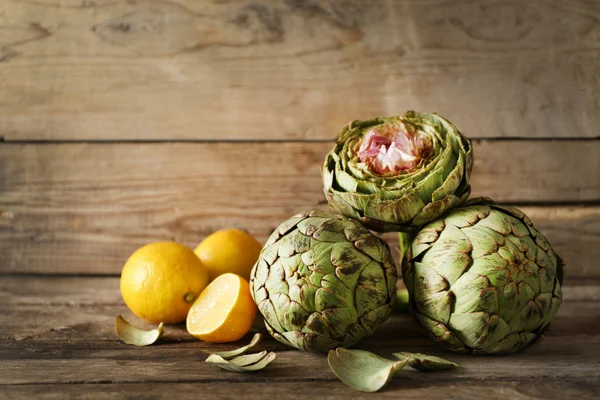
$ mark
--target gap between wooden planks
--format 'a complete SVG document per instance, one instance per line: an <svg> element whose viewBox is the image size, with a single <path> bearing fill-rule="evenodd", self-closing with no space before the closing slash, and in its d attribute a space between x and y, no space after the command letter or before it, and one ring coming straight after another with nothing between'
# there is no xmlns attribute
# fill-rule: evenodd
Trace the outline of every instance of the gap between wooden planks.
<svg viewBox="0 0 600 400"><path fill-rule="evenodd" d="M332 138L346 121L378 115L396 115L410 109L441 112L469 136L595 137L600 124L597 37L600 10L593 1L532 0L524 4L508 0L456 2L451 0L427 1L387 1L374 6L365 0L346 0L342 3L294 1L278 2L186 0L158 1L147 2L109 1L4 1L0 5L4 28L0 50L0 135L8 140L113 139L273 139Z"/></svg>
<svg viewBox="0 0 600 400"><path fill-rule="evenodd" d="M169 326L159 344L144 348L137 348L121 343L114 334L114 318L119 312L143 327L128 311L121 300L116 277L81 277L5 276L0 282L0 324L3 328L0 334L0 393L28 394L45 386L50 394L79 393L87 386L89 391L102 390L109 399L118 388L134 394L142 389L135 384L146 384L156 389L158 397L164 396L167 389L191 387L218 397L244 390L257 394L271 393L277 397L285 396L291 385L303 385L302 395L315 396L328 389L331 395L359 395L338 381L329 370L324 355L297 351L275 341L267 335L256 350L268 349L277 352L279 358L268 368L258 374L232 374L212 367L203 362L206 355L200 350L221 350L235 346L204 343L191 337L182 325ZM394 351L420 352L445 357L461 364L461 369L432 375L406 371L381 393L428 398L442 390L455 390L466 395L504 387L510 392L523 397L548 394L557 390L565 399L575 392L581 398L591 398L598 389L597 359L600 353L600 333L598 329L600 285L598 280L564 288L565 300L552 326L543 341L524 352L504 357L462 356L448 352L426 337L407 314L395 314L369 339L359 347L388 357ZM588 294L582 298L582 286Z"/></svg>
<svg viewBox="0 0 600 400"><path fill-rule="evenodd" d="M137 248L151 241L174 240L193 247L211 231L226 227L244 227L263 241L279 223L296 213L311 208L326 208L321 188L320 165L332 143L308 142L262 142L216 143L130 143L0 144L0 273L118 274L126 258ZM475 161L472 181L473 195L485 195L504 203L529 203L523 209L568 262L570 277L600 277L600 173L600 140L529 141L525 140L485 141L474 141ZM396 236L388 235L393 244Z"/></svg>

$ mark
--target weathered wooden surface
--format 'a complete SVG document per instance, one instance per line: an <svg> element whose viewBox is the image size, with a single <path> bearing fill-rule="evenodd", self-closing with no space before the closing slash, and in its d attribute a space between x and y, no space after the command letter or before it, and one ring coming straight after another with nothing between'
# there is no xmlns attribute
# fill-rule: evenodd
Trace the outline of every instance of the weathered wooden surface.
<svg viewBox="0 0 600 400"><path fill-rule="evenodd" d="M257 383L239 383L231 384L224 380L202 383L142 383L45 385L7 385L2 387L0 399L29 398L50 399L76 398L97 400L131 398L140 398L142 393L150 398L169 399L198 399L200 392L203 398L246 399L304 399L308 398L331 399L343 398L388 399L424 399L433 398L510 400L541 399L597 399L600 388L597 378L550 378L546 376L537 378L526 377L522 379L514 378L509 381L503 379L478 381L448 381L439 377L435 380L427 376L420 380L398 378L391 382L387 390L372 394L349 393L346 388L340 393L340 383L317 379L306 381L273 382L269 380L260 384L260 391L256 391Z"/></svg>
<svg viewBox="0 0 600 400"><path fill-rule="evenodd" d="M232 226L244 227L263 241L278 224L295 213L311 208L325 208L319 166L332 143L214 143L26 144L1 144L0 150L0 272L79 273L118 274L125 259L137 248L151 241L176 240L192 247L214 230ZM600 141L475 141L476 158L472 182L474 195L485 195L502 202L518 203L600 201ZM542 206L527 206L523 208L567 260L571 276L600 276L596 261L600 256L600 206Z"/></svg>
<svg viewBox="0 0 600 400"><path fill-rule="evenodd" d="M389 385L387 390L368 395L356 393L339 392L339 383L319 380L315 379L307 382L268 382L261 385L261 391L257 392L255 383L243 383L229 384L225 381L210 383L171 383L167 385L158 383L130 384L80 384L58 385L4 385L0 398L26 398L55 399L70 396L76 398L100 400L106 399L137 398L143 393L153 398L170 399L198 399L198 393L202 393L203 398L254 399L277 398L296 399L316 398L323 399L349 398L382 399L421 399L432 398L512 400L535 399L597 399L600 387L597 379L559 378L540 377L535 379L528 377L521 380L516 378L508 382L504 380L493 380L461 382L447 381L440 378L433 379L429 379L418 381L398 378Z"/></svg>
<svg viewBox="0 0 600 400"><path fill-rule="evenodd" d="M188 335L183 326L169 326L159 344L144 348L137 348L121 343L114 334L114 317L121 312L135 322L120 299L117 277L17 277L5 276L0 282L0 398L39 396L43 398L74 396L94 398L111 398L144 393L160 398L189 397L196 395L229 397L244 394L244 398L262 398L266 395L276 398L313 398L320 395L330 398L360 395L338 381L328 367L324 355L300 352L284 346L267 337L257 348L277 351L278 359L265 370L254 374L234 374L217 369L202 362L206 356L200 349L224 349L232 346L203 343ZM597 305L600 289L597 282L565 287L565 301L548 334L541 343L522 353L504 357L484 357L462 356L447 352L426 338L407 315L395 315L370 339L364 342L361 347L389 357L393 351L418 351L445 357L461 364L461 368L454 371L429 374L405 371L377 396L428 399L436 393L454 397L515 398L593 398L599 394L600 309Z"/></svg>
<svg viewBox="0 0 600 400"><path fill-rule="evenodd" d="M317 1L309 0L263 1L156 0L152 1L74 0L0 1L0 133L6 140L55 139L215 139L332 138L346 121L378 115L395 115L409 109L442 112L471 137L597 137L600 118L599 48L600 8L596 1L576 0L489 1L417 0L373 1L369 0Z"/></svg>
<svg viewBox="0 0 600 400"><path fill-rule="evenodd" d="M348 120L401 113L408 109L441 112L475 142L474 194L521 206L569 264L563 305L548 335L538 346L509 357L467 357L447 353L424 336L406 315L394 315L364 347L388 357L392 351L418 351L450 358L463 366L459 370L432 374L404 371L376 398L600 399L600 137L599 62L600 3L586 0L533 0L528 2L472 0L315 1L311 0L148 0L0 0L0 141L0 218L0 398L81 398L102 399L147 396L154 398L355 398L363 396L340 383L330 371L323 356L291 350L269 338L258 347L277 351L278 359L263 372L246 375L228 373L206 365L201 349L228 347L205 344L188 335L183 326L168 327L159 345L138 349L117 341L112 327L117 313L135 321L120 299L117 277L72 275L117 275L131 251L154 240L176 240L192 247L213 230L234 226L247 228L262 241L284 219L307 208L325 208L318 167L341 126ZM542 140L497 140L518 137ZM385 236L395 246L395 235Z"/></svg>
<svg viewBox="0 0 600 400"><path fill-rule="evenodd" d="M79 226L69 227L70 215L63 221L60 212L53 216L56 222L31 228L20 225L20 234L15 234L13 228L6 229L0 235L0 273L87 274L119 274L126 259L138 248L152 241L174 240L194 248L205 237L213 231L213 224L221 223L222 227L237 226L247 229L263 242L274 227L294 213L274 212L232 217L218 216L195 217L192 211L184 209L180 215L180 225L166 222L155 225L152 220L159 219L160 215L146 217L109 212L101 218L101 222L95 222L98 215L81 217ZM536 225L551 242L556 250L568 263L568 276L575 279L600 278L600 270L598 262L600 258L600 206L586 207L524 206L520 208L530 216ZM394 233L385 235L396 256L397 237ZM94 224L105 224L95 229ZM192 225L193 229L184 228Z"/></svg>

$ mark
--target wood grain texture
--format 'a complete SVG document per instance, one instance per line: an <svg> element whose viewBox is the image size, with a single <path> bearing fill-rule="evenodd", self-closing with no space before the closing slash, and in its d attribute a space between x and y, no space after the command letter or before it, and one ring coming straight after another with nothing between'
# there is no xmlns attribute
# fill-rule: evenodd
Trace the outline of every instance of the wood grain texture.
<svg viewBox="0 0 600 400"><path fill-rule="evenodd" d="M0 365L0 398L9 396L26 397L34 394L45 397L85 396L86 390L99 396L93 398L114 398L119 394L138 395L143 391L159 398L170 397L176 391L185 397L191 391L217 398L230 398L245 391L251 399L266 395L276 398L311 398L326 394L333 397L360 395L338 381L328 367L324 355L297 351L276 342L267 336L256 350L269 349L277 352L278 359L265 370L255 374L233 374L212 367L203 362L205 355L201 349L221 350L235 346L231 344L210 344L199 341L187 334L183 326L169 326L159 344L144 348L137 348L123 344L116 337L113 330L114 318L117 313L122 313L135 322L120 299L117 277L14 277L8 276L0 280ZM408 315L396 314L360 347L389 357L392 351L412 351L441 356L457 362L462 366L457 370L432 374L404 371L380 394L385 397L428 398L441 391L467 397L501 398L500 393L511 398L554 398L557 392L561 398L595 398L599 390L597 362L600 352L600 309L593 299L600 297L600 287L597 282L585 284L592 297L569 300L571 293L579 292L579 286L565 286L565 302L543 341L525 352L505 357L474 357L449 353L425 337ZM301 391L290 391L291 383L303 386Z"/></svg>
<svg viewBox="0 0 600 400"><path fill-rule="evenodd" d="M147 393L154 399L197 399L200 392L204 398L217 399L263 399L267 398L304 399L320 398L325 399L347 398L356 399L396 399L419 400L431 398L439 398L440 394L445 394L457 399L523 400L540 399L553 399L596 400L600 391L600 385L596 378L551 378L545 377L520 379L516 376L509 380L501 379L496 380L447 382L440 378L419 380L407 379L403 376L395 379L386 388L374 395L351 391L346 387L342 387L340 382L332 382L313 379L308 382L299 382L300 387L296 389L293 382L276 382L270 381L266 384L240 383L230 384L224 381L200 383L114 383L96 384L47 384L3 385L0 399L54 399L70 398L100 400L107 400L129 398L138 398Z"/></svg>
<svg viewBox="0 0 600 400"><path fill-rule="evenodd" d="M0 280L0 319L2 323L0 338L9 347L22 347L34 342L44 342L48 347L59 348L68 341L72 346L92 346L96 347L109 346L119 343L114 335L114 318L119 314L123 314L126 319L144 328L150 329L155 326L139 320L128 311L123 302L119 289L119 277L27 276L17 276L5 275ZM563 290L563 298L566 304L571 304L568 312L559 314L559 321L563 316L567 319L563 323L553 324L552 331L554 336L565 336L577 332L582 335L591 335L600 332L597 312L593 311L594 305L600 297L599 280L589 279L585 281L567 280ZM198 341L186 333L184 325L170 326L163 338L170 342L210 348L214 345ZM417 340L423 337L421 330L414 324L398 322L403 339L410 340ZM379 339L393 340L396 334L395 330L385 330L379 335ZM289 349L282 345L278 349ZM228 345L220 345L219 350ZM255 330L261 326L256 324Z"/></svg>
<svg viewBox="0 0 600 400"><path fill-rule="evenodd" d="M395 115L410 109L441 112L471 137L597 137L600 123L599 70L600 7L597 2L582 0L532 0L525 3L511 1L395 0L375 3L369 0L318 1L310 0L235 0L231 1L187 0L120 1L114 0L7 0L0 2L0 133L6 140L107 139L332 139L346 121L380 115Z"/></svg>
<svg viewBox="0 0 600 400"><path fill-rule="evenodd" d="M262 242L278 224L298 212L313 208L326 208L319 174L321 162L331 143L289 143L33 144L22 145L0 144L0 272L79 273L118 274L126 258L137 248L151 241L173 240L192 246L217 229L234 226L246 228ZM485 195L502 202L558 202L562 203L600 200L600 147L600 141L475 141L476 160L472 182L474 195ZM600 256L600 206L523 207L567 261L571 277L600 277L597 260Z"/></svg>

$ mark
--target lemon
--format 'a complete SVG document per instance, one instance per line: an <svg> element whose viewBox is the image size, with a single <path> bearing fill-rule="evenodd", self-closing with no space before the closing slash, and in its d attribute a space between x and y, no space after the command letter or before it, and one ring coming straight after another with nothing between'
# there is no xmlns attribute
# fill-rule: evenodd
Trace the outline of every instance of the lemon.
<svg viewBox="0 0 600 400"><path fill-rule="evenodd" d="M250 331L257 312L257 308L252 298L248 282L239 276L231 273L227 273L219 276L207 286L192 306L187 316L186 325L188 332L199 339L209 342L221 343L237 341Z"/></svg>
<svg viewBox="0 0 600 400"><path fill-rule="evenodd" d="M211 280L224 273L233 273L238 275L247 280L250 278L250 272L253 266L256 262L262 248L261 244L251 235L244 231L237 229L227 229L217 231L209 235L198 245L194 251L202 261L207 269Z"/></svg>
<svg viewBox="0 0 600 400"><path fill-rule="evenodd" d="M191 306L209 282L208 274L201 261L190 248L174 242L159 242L149 244L139 249L131 255L124 266L121 274L120 287L122 296L127 306L137 317L153 323L175 324L184 321Z"/></svg>

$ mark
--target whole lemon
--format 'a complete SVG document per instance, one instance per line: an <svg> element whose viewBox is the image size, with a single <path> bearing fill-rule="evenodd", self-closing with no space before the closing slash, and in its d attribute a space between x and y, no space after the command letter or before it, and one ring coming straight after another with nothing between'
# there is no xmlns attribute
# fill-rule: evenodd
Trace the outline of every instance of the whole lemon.
<svg viewBox="0 0 600 400"><path fill-rule="evenodd" d="M184 321L191 306L209 282L208 273L202 262L190 248L174 242L159 242L146 245L132 254L123 267L120 283L121 294L127 306L137 317L153 323L175 324Z"/></svg>
<svg viewBox="0 0 600 400"><path fill-rule="evenodd" d="M224 273L234 273L249 281L250 276L250 272L257 260L261 250L262 246L253 236L246 232L238 229L226 229L217 231L209 235L198 245L194 251L202 261L208 271L211 280Z"/></svg>

